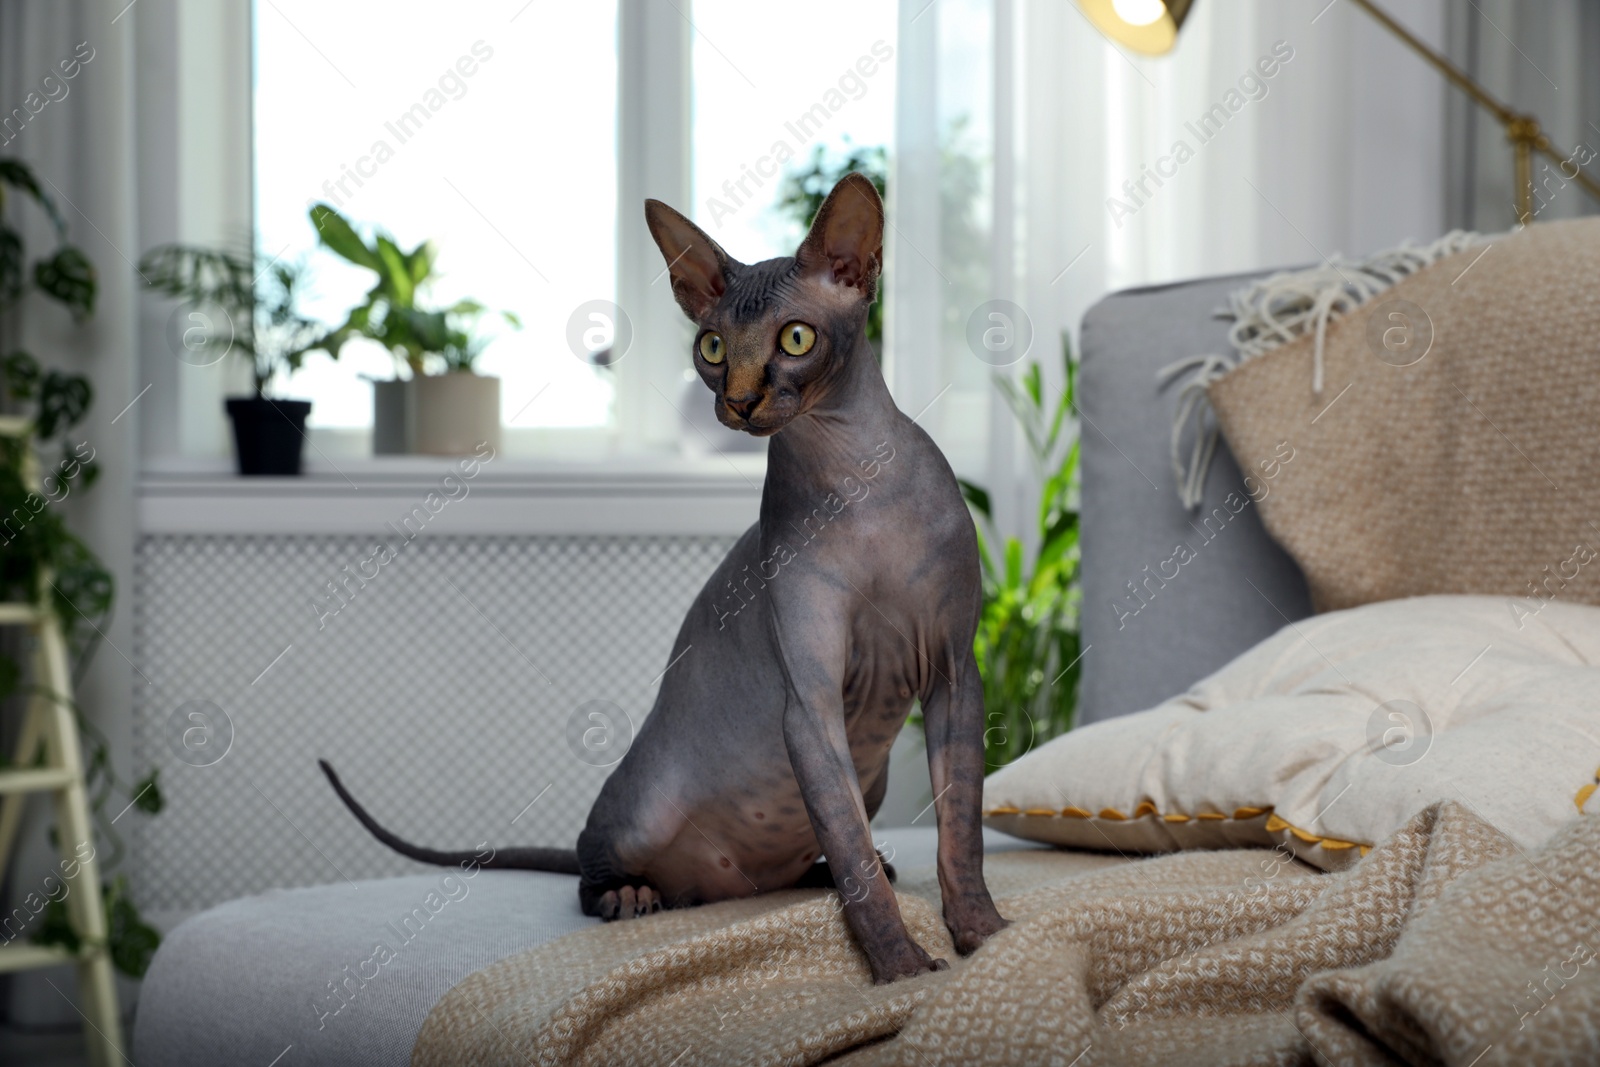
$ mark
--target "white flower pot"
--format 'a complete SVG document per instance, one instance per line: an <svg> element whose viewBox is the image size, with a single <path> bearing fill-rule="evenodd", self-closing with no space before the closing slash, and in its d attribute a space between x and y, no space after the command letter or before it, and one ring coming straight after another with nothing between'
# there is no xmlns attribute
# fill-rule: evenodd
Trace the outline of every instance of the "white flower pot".
<svg viewBox="0 0 1600 1067"><path fill-rule="evenodd" d="M500 379L463 372L449 373L400 381L374 382L374 454L395 454L472 455L485 441L497 451L501 448L500 425Z"/></svg>
<svg viewBox="0 0 1600 1067"><path fill-rule="evenodd" d="M486 442L498 453L500 449L500 379L466 372L451 372L412 380L411 429L411 451L421 454L442 455L470 455Z"/></svg>

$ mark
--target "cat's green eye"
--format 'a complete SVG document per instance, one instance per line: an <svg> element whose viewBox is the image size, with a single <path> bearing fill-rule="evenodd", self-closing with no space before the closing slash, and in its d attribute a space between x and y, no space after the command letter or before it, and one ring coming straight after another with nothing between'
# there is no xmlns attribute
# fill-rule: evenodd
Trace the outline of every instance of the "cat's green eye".
<svg viewBox="0 0 1600 1067"><path fill-rule="evenodd" d="M725 348L723 340L717 332L708 332L702 336L699 342L699 351L702 357L706 362L714 365L722 363L725 357Z"/></svg>
<svg viewBox="0 0 1600 1067"><path fill-rule="evenodd" d="M803 355L810 351L816 341L816 334L812 327L800 322L793 322L784 326L780 334L780 345L786 353L795 356Z"/></svg>

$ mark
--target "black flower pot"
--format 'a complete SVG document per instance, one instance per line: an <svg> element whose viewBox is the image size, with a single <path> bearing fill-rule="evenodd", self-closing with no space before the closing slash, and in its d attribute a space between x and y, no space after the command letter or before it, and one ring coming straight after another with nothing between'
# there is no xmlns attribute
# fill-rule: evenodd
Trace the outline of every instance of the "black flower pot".
<svg viewBox="0 0 1600 1067"><path fill-rule="evenodd" d="M253 397L234 397L226 400L225 408L233 424L238 471L242 475L290 476L301 474L305 424L312 405L308 401L264 399Z"/></svg>

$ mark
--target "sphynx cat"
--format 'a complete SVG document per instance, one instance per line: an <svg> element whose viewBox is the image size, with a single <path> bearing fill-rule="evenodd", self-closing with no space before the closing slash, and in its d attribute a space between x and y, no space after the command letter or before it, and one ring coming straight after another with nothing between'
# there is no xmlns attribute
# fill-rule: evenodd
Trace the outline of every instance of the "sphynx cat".
<svg viewBox="0 0 1600 1067"><path fill-rule="evenodd" d="M697 596L676 638L654 707L598 797L574 849L501 849L486 866L576 872L583 912L611 920L800 885L835 884L848 926L879 983L947 967L910 937L868 827L885 796L890 748L916 700L921 702L938 829L937 870L946 922L958 952L968 954L1005 925L983 880L980 808L984 768L982 687L972 648L981 595L975 531L951 468L930 437L894 405L864 330L881 269L884 220L881 200L869 179L851 173L831 191L795 256L742 265L680 213L655 200L645 202L648 227L666 260L676 301L698 330L690 356L727 428L771 439L759 521L742 536ZM457 864L477 855L420 848L396 837L367 815L323 762L333 788L370 832L399 852L425 862Z"/></svg>

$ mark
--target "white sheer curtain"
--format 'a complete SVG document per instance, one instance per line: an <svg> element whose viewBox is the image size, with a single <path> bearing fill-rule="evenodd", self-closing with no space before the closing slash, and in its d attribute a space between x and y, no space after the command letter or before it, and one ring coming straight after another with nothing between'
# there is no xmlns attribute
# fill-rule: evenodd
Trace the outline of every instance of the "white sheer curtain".
<svg viewBox="0 0 1600 1067"><path fill-rule="evenodd" d="M1447 22L1451 57L1510 107L1537 115L1546 133L1570 155L1582 144L1591 153L1600 152L1600 69L1594 62L1600 54L1600 5L1590 0L1476 0L1471 4L1450 5ZM1453 225L1478 229L1504 228L1514 216L1513 156L1498 122L1458 94L1451 95L1447 155L1451 176L1450 217ZM1539 159L1535 164L1535 220L1544 221L1600 212L1600 205L1577 185L1564 181L1555 164ZM1599 158L1586 167L1591 175L1600 174Z"/></svg>
<svg viewBox="0 0 1600 1067"><path fill-rule="evenodd" d="M1356 254L1440 234L1444 227L1444 82L1363 14L1340 1L1201 0L1172 55L1136 58L1109 44L1067 0L902 0L898 151L890 194L895 224L888 241L890 376L901 406L921 419L963 473L991 486L1002 525L1021 533L1032 480L982 363L956 327L984 300L1008 299L1023 307L1033 331L1031 353L1059 389L1058 337L1075 331L1085 309L1108 292L1126 287L1309 262L1337 253ZM1394 0L1392 12L1426 40L1443 41L1444 0ZM967 203L951 195L954 170L975 159L980 179ZM967 114L967 155L950 151L950 122ZM976 259L971 248L949 248L951 237L977 237Z"/></svg>
<svg viewBox="0 0 1600 1067"><path fill-rule="evenodd" d="M143 385L136 382L139 325L133 259L138 254L134 168L136 147L133 81L134 22L115 18L126 3L91 0L9 0L0 6L0 110L21 109L28 121L9 128L0 156L30 163L66 217L72 242L82 248L97 269L99 286L94 318L78 327L58 305L30 296L8 321L0 350L26 349L45 365L90 375L95 391L93 410L73 435L92 444L102 472L98 483L78 500L64 501L68 520L114 573L120 598L106 632L107 643L133 654L131 589L137 418L117 418ZM128 776L129 695L139 678L114 648L101 647L76 694L86 717L111 737L119 771ZM27 1023L79 1023L72 1007L42 982L48 974L62 990L77 990L71 967L14 975L11 985L10 1017ZM44 839L48 813L38 802L32 806L11 872L13 894L23 894L53 867L53 850ZM54 237L33 208L10 196L7 209L23 227L31 252L49 249ZM52 81L50 102L40 106L41 80L82 47L93 52L63 96L59 77Z"/></svg>

